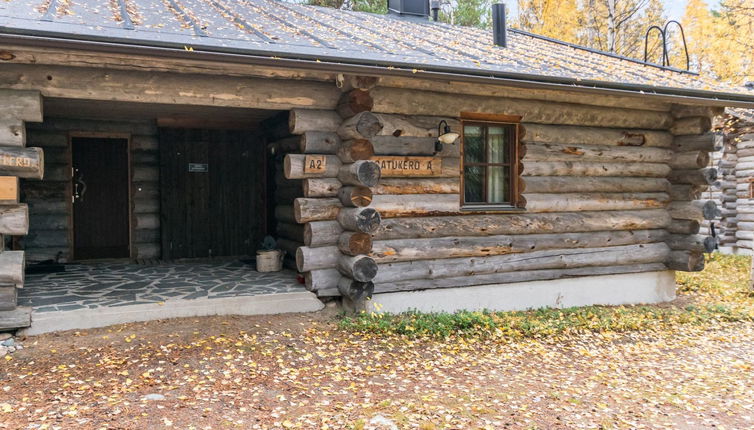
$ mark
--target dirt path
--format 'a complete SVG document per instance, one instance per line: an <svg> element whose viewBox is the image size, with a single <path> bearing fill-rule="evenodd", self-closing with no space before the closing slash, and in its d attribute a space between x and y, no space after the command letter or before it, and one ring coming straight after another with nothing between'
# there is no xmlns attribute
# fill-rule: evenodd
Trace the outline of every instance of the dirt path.
<svg viewBox="0 0 754 430"><path fill-rule="evenodd" d="M172 428L302 428L307 429L390 428L450 429L559 428L754 428L754 325L741 323L702 328L686 326L674 333L586 334L559 340L523 340L508 342L453 339L445 341L412 341L400 338L363 338L339 331L325 315L295 315L291 316L186 319L133 324L78 333L46 335L25 339L25 348L0 363L0 428L15 429L38 428L85 429L112 428L135 429Z"/></svg>

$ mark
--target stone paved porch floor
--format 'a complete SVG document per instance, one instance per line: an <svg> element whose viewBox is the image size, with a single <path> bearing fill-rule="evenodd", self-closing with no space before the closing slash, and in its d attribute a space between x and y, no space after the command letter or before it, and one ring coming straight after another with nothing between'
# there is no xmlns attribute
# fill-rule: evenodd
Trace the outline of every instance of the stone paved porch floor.
<svg viewBox="0 0 754 430"><path fill-rule="evenodd" d="M19 305L33 307L34 313L120 307L133 305L161 303L171 300L215 299L232 297L305 292L304 286L298 283L294 272L286 270L279 272L261 273L256 271L253 264L247 264L239 261L216 263L177 263L150 265L141 265L122 263L69 264L64 272L40 274L27 274L24 289L19 290Z"/></svg>

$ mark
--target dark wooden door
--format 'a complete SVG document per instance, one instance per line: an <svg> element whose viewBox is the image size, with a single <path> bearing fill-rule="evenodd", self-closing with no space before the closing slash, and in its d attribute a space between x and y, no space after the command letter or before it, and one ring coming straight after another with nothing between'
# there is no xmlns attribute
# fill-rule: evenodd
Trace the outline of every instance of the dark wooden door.
<svg viewBox="0 0 754 430"><path fill-rule="evenodd" d="M71 139L72 151L73 181L73 254L75 259L124 258L130 257L129 222L129 188L128 139L75 137Z"/></svg>
<svg viewBox="0 0 754 430"><path fill-rule="evenodd" d="M191 129L165 129L160 130L162 256L166 259L223 256L253 255L265 233L266 220L265 203L265 154L264 147L253 131L238 131Z"/></svg>

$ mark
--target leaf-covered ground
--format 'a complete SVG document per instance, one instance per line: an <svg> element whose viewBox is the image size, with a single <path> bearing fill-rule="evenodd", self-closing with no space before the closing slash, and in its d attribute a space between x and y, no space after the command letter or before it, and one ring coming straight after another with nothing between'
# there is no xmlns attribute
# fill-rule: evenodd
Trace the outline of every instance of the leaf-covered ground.
<svg viewBox="0 0 754 430"><path fill-rule="evenodd" d="M0 428L122 429L197 428L227 429L286 428L323 429L416 428L420 429L699 428L754 429L754 298L747 290L748 258L715 256L703 273L679 276L679 298L674 304L655 307L589 308L576 311L503 314L471 314L455 319L447 316L365 317L347 320L333 318L332 314L186 319L124 325L82 332L45 335L24 340L25 348L0 363Z"/></svg>

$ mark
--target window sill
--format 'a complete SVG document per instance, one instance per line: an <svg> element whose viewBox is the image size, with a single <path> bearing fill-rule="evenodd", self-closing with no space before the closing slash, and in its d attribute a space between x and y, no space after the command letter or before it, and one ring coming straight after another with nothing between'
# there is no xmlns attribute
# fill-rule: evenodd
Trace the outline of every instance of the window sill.
<svg viewBox="0 0 754 430"><path fill-rule="evenodd" d="M467 205L460 208L460 212L491 212L508 213L525 212L527 209L512 206L490 205Z"/></svg>

